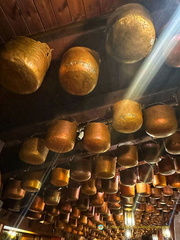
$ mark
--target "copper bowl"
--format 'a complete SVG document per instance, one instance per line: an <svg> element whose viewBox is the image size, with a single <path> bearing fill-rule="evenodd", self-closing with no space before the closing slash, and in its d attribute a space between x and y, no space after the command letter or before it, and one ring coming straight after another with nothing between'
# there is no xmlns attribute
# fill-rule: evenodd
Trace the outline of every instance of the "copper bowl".
<svg viewBox="0 0 180 240"><path fill-rule="evenodd" d="M74 147L77 133L77 125L76 121L70 122L72 121L62 120L58 120L58 119L53 122L48 130L46 138L46 144L47 148L54 152L63 153L71 151Z"/></svg>
<svg viewBox="0 0 180 240"><path fill-rule="evenodd" d="M143 121L141 105L137 102L131 100L125 99L115 103L113 106L113 112L112 125L115 130L122 133L131 133L135 132L141 128Z"/></svg>
<svg viewBox="0 0 180 240"><path fill-rule="evenodd" d="M84 150L85 148L88 152L96 154L105 152L110 148L111 144L111 138L109 129L107 125L103 123L97 122L91 122L87 124L85 128L83 140L82 139Z"/></svg>
<svg viewBox="0 0 180 240"><path fill-rule="evenodd" d="M142 144L141 143L141 148L144 160L148 163L151 164L155 163L160 161L160 145L158 143L151 141L147 142L146 142Z"/></svg>
<svg viewBox="0 0 180 240"><path fill-rule="evenodd" d="M49 150L45 145L45 140L41 138L32 138L25 140L20 150L19 155L20 160L29 164L36 165L38 165L44 163L47 157Z"/></svg>
<svg viewBox="0 0 180 240"><path fill-rule="evenodd" d="M45 206L44 199L42 197L38 196L36 196L29 209L30 211L35 212L42 212L43 211Z"/></svg>
<svg viewBox="0 0 180 240"><path fill-rule="evenodd" d="M114 158L108 155L104 154L105 155L100 155L96 158L95 167L95 173L97 177L104 179L110 179L114 177L115 176L116 166L116 158Z"/></svg>
<svg viewBox="0 0 180 240"><path fill-rule="evenodd" d="M83 182L89 180L91 178L91 174L92 164L91 159L81 159L77 161L73 161L72 163L70 175L71 175L71 179L72 179L79 182Z"/></svg>
<svg viewBox="0 0 180 240"><path fill-rule="evenodd" d="M22 189L21 185L21 181L19 180L12 179L10 180L9 181L4 191L4 196L8 198L16 200L20 200L20 199L24 198L26 191L23 189Z"/></svg>
<svg viewBox="0 0 180 240"><path fill-rule="evenodd" d="M162 138L167 137L175 133L177 129L178 125L176 117L174 108L171 107L167 105L158 105L150 107L144 110L144 121L145 129L148 135L153 136L151 137Z"/></svg>
<svg viewBox="0 0 180 240"><path fill-rule="evenodd" d="M117 156L117 160L118 164L124 167L132 167L137 165L138 163L138 154L137 147L134 145L123 145L119 147L118 146Z"/></svg>
<svg viewBox="0 0 180 240"><path fill-rule="evenodd" d="M51 182L54 186L63 187L68 185L69 181L70 174L70 170L69 169L59 168L54 168L52 171Z"/></svg>

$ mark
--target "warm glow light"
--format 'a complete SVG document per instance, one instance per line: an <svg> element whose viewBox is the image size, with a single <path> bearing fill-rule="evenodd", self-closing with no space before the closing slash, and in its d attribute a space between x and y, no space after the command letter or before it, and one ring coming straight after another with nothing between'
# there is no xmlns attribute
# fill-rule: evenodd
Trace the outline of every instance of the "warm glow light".
<svg viewBox="0 0 180 240"><path fill-rule="evenodd" d="M152 234L152 240L158 240L158 236L156 234Z"/></svg>
<svg viewBox="0 0 180 240"><path fill-rule="evenodd" d="M8 235L11 231L11 233L15 232L17 235L17 232L26 233L32 234L36 234L37 233L33 232L21 229L8 226L5 225L3 229L6 230L10 230L8 233Z"/></svg>
<svg viewBox="0 0 180 240"><path fill-rule="evenodd" d="M132 236L132 230L130 229L126 229L125 232L125 239L127 239L127 240L131 238Z"/></svg>
<svg viewBox="0 0 180 240"><path fill-rule="evenodd" d="M124 215L125 219L125 226L129 227L133 227L135 224L134 212L130 211L125 211Z"/></svg>
<svg viewBox="0 0 180 240"><path fill-rule="evenodd" d="M170 226L166 226L162 227L162 234L165 239L167 238L167 239L171 238L171 233L169 227Z"/></svg>
<svg viewBox="0 0 180 240"><path fill-rule="evenodd" d="M17 234L17 232L13 231L9 231L8 234L11 238L14 238Z"/></svg>

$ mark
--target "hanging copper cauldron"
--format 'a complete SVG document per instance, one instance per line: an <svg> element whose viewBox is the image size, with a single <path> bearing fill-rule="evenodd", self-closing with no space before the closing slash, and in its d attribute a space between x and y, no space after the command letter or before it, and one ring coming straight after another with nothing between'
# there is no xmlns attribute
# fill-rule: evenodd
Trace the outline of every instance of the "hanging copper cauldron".
<svg viewBox="0 0 180 240"><path fill-rule="evenodd" d="M91 196L91 198L90 202L92 206L97 207L101 207L103 205L104 201L104 192L97 192L96 194Z"/></svg>
<svg viewBox="0 0 180 240"><path fill-rule="evenodd" d="M171 154L176 155L180 154L180 132L178 131L176 132L172 135L168 137L164 140L164 146L166 151Z"/></svg>
<svg viewBox="0 0 180 240"><path fill-rule="evenodd" d="M96 208L98 212L99 213L103 216L106 216L108 213L108 203L106 202L104 202L102 206L97 208Z"/></svg>
<svg viewBox="0 0 180 240"><path fill-rule="evenodd" d="M122 197L122 205L125 207L131 207L129 208L133 207L134 203L134 198L132 197Z"/></svg>
<svg viewBox="0 0 180 240"><path fill-rule="evenodd" d="M136 192L141 195L141 196L148 197L151 195L151 186L147 183L142 182L140 183L136 183Z"/></svg>
<svg viewBox="0 0 180 240"><path fill-rule="evenodd" d="M117 154L117 160L118 164L124 167L132 167L137 165L138 163L138 154L137 147L133 145L123 145L119 147L118 146L118 150L116 156Z"/></svg>
<svg viewBox="0 0 180 240"><path fill-rule="evenodd" d="M96 194L97 190L96 185L96 179L94 178L92 178L87 181L82 183L81 192L88 195L92 195Z"/></svg>
<svg viewBox="0 0 180 240"><path fill-rule="evenodd" d="M151 198L157 199L161 199L160 198L162 194L161 189L159 188L154 187L154 189L152 186L151 191Z"/></svg>
<svg viewBox="0 0 180 240"><path fill-rule="evenodd" d="M97 156L95 163L95 173L97 177L104 179L110 179L114 177L115 176L116 166L116 158L113 158L112 156L104 154L105 155L101 155Z"/></svg>
<svg viewBox="0 0 180 240"><path fill-rule="evenodd" d="M151 165L147 164L142 164L144 165L139 165L138 168L138 180L141 182L148 183L152 183L154 175L153 167Z"/></svg>
<svg viewBox="0 0 180 240"><path fill-rule="evenodd" d="M69 181L70 174L70 170L69 169L61 168L54 168L52 171L51 182L54 186L63 187L68 185Z"/></svg>
<svg viewBox="0 0 180 240"><path fill-rule="evenodd" d="M108 20L106 34L106 50L115 60L126 63L134 63L146 57L152 49L153 45L155 41L155 29L150 15L146 8L139 4L135 3L129 3L131 4L126 4L120 7L112 14Z"/></svg>
<svg viewBox="0 0 180 240"><path fill-rule="evenodd" d="M54 189L49 189L45 192L44 201L46 205L48 205L55 206L59 204L61 197L61 191Z"/></svg>
<svg viewBox="0 0 180 240"><path fill-rule="evenodd" d="M40 190L42 183L42 181L44 173L43 171L39 171L35 172L28 172L26 173L22 182L22 188L28 192L36 192Z"/></svg>
<svg viewBox="0 0 180 240"><path fill-rule="evenodd" d="M127 168L127 169L120 171L120 178L121 184L129 186L134 185L136 184L137 178L136 169L134 168Z"/></svg>
<svg viewBox="0 0 180 240"><path fill-rule="evenodd" d="M167 185L166 181L166 177L163 175L159 174L155 174L153 180L153 186L156 188L162 188L166 186Z"/></svg>
<svg viewBox="0 0 180 240"><path fill-rule="evenodd" d="M169 186L173 188L178 188L179 190L180 186L180 174L176 173L175 174L167 176L167 181Z"/></svg>
<svg viewBox="0 0 180 240"><path fill-rule="evenodd" d="M111 179L103 179L102 182L102 187L103 191L107 194L114 194L118 192L119 180L119 175L120 174L116 173L115 177Z"/></svg>
<svg viewBox="0 0 180 240"><path fill-rule="evenodd" d="M69 222L69 226L73 228L76 228L77 226L77 219L74 219L70 218Z"/></svg>
<svg viewBox="0 0 180 240"><path fill-rule="evenodd" d="M92 160L90 159L81 159L77 161L73 161L71 167L71 173L70 171L71 179L72 179L79 182L83 182L89 180L91 178L92 164Z"/></svg>
<svg viewBox="0 0 180 240"><path fill-rule="evenodd" d="M142 144L141 143L141 148L143 156L143 158L147 163L152 164L160 161L160 157L159 159L160 153L160 145L157 143L153 141L148 141L150 142L146 142Z"/></svg>
<svg viewBox="0 0 180 240"><path fill-rule="evenodd" d="M135 195L135 185L130 186L122 185L121 183L121 196L126 197L134 197Z"/></svg>
<svg viewBox="0 0 180 240"><path fill-rule="evenodd" d="M24 198L26 192L23 188L22 190L21 183L21 181L19 180L14 179L10 179L5 189L4 190L4 195L7 199L8 198L16 200L19 200L23 198Z"/></svg>
<svg viewBox="0 0 180 240"><path fill-rule="evenodd" d="M176 117L174 108L170 107L172 106L164 105L155 105L144 110L144 123L145 129L148 135L153 136L151 137L162 138L167 137L171 135L176 132L178 125Z"/></svg>
<svg viewBox="0 0 180 240"><path fill-rule="evenodd" d="M33 212L29 211L28 212L26 216L28 219L33 220L40 220L42 216L42 213L37 212Z"/></svg>
<svg viewBox="0 0 180 240"><path fill-rule="evenodd" d="M97 154L99 153L103 153L107 151L110 148L111 142L110 132L108 127L106 124L98 122L91 122L87 124L85 128L83 140L82 141L84 149L86 149L88 152Z"/></svg>
<svg viewBox="0 0 180 240"><path fill-rule="evenodd" d="M74 147L77 133L77 125L76 121L72 121L56 119L56 120L53 121L47 132L46 140L46 144L47 148L54 152L63 153L71 151Z"/></svg>
<svg viewBox="0 0 180 240"><path fill-rule="evenodd" d="M175 172L175 170L174 159L167 155L168 156L161 157L161 161L159 162L158 163L159 172L161 175L165 175L165 176L174 174Z"/></svg>
<svg viewBox="0 0 180 240"><path fill-rule="evenodd" d="M35 212L42 212L43 211L45 206L44 199L42 197L38 196L37 195L34 199L34 200L31 205L29 209L30 211Z"/></svg>
<svg viewBox="0 0 180 240"><path fill-rule="evenodd" d="M80 217L81 212L80 211L77 207L73 207L72 210L71 215L70 213L70 218L75 219L79 219Z"/></svg>
<svg viewBox="0 0 180 240"><path fill-rule="evenodd" d="M49 150L45 145L45 140L41 138L31 138L24 141L24 142L19 153L19 158L23 161L29 164L37 165L40 164L44 163L48 154Z"/></svg>
<svg viewBox="0 0 180 240"><path fill-rule="evenodd" d="M113 106L113 112L112 125L116 131L123 133L131 133L135 132L141 128L143 122L141 106L140 104L134 101L126 99L120 101L115 103Z"/></svg>

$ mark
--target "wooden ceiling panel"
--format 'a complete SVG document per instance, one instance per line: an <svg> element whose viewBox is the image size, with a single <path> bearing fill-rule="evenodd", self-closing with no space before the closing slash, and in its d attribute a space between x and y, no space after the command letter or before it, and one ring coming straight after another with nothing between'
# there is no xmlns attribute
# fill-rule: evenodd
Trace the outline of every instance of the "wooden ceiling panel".
<svg viewBox="0 0 180 240"><path fill-rule="evenodd" d="M83 0L84 4L84 6L87 18L96 17L94 16L99 16L100 14L100 10L99 1L97 0Z"/></svg>
<svg viewBox="0 0 180 240"><path fill-rule="evenodd" d="M84 6L83 1L84 0L75 0L77 1L71 0L67 0L71 16L73 22L82 21L80 20L85 20L87 18L86 15Z"/></svg>

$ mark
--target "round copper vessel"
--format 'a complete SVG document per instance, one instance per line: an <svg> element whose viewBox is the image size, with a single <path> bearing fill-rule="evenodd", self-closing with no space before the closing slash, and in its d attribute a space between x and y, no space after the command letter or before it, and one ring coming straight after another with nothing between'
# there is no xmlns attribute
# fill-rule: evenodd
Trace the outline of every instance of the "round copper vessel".
<svg viewBox="0 0 180 240"><path fill-rule="evenodd" d="M96 179L94 178L92 178L87 181L82 183L81 192L88 195L92 195L96 194L97 190L96 185Z"/></svg>
<svg viewBox="0 0 180 240"><path fill-rule="evenodd" d="M83 214L89 218L93 217L95 213L95 207L91 206L90 205L88 210L83 212Z"/></svg>
<svg viewBox="0 0 180 240"><path fill-rule="evenodd" d="M167 185L166 181L166 177L163 175L159 174L155 174L153 180L153 186L156 188L162 188L166 186Z"/></svg>
<svg viewBox="0 0 180 240"><path fill-rule="evenodd" d="M23 175L25 175L23 180L22 183L22 188L29 192L36 192L40 190L42 184L42 180L44 173L43 171L39 171L35 172L28 172Z"/></svg>
<svg viewBox="0 0 180 240"><path fill-rule="evenodd" d="M8 208L8 210L15 212L19 212L23 206L22 204L22 200L7 199L6 201Z"/></svg>
<svg viewBox="0 0 180 240"><path fill-rule="evenodd" d="M69 183L70 171L69 169L59 168L54 168L52 171L51 182L54 186L63 187L68 185Z"/></svg>
<svg viewBox="0 0 180 240"><path fill-rule="evenodd" d="M121 198L120 197L120 193L118 192L119 193L112 194L108 194L108 197L107 198L109 203L113 203L120 202Z"/></svg>
<svg viewBox="0 0 180 240"><path fill-rule="evenodd" d="M99 74L99 70L100 58L99 54L95 51L88 48L82 47L73 47L69 49L68 49L63 56L62 59L59 71L59 79L60 83L64 90L71 94L76 95L86 95L92 91L95 87L97 83Z"/></svg>
<svg viewBox="0 0 180 240"><path fill-rule="evenodd" d="M102 206L97 208L98 213L99 213L103 216L107 214L108 212L108 203L106 202L104 202Z"/></svg>
<svg viewBox="0 0 180 240"><path fill-rule="evenodd" d="M167 181L169 186L173 188L180 188L180 174L176 173L175 174L168 176L167 177Z"/></svg>
<svg viewBox="0 0 180 240"><path fill-rule="evenodd" d="M121 184L129 186L135 185L137 180L137 176L135 172L135 169L133 168L130 168L120 171L120 178Z"/></svg>
<svg viewBox="0 0 180 240"><path fill-rule="evenodd" d="M162 189L162 194L165 196L172 196L173 194L173 189L171 187L167 186L163 188Z"/></svg>
<svg viewBox="0 0 180 240"><path fill-rule="evenodd" d="M37 212L33 212L29 211L28 212L26 216L28 219L33 220L40 220L42 216L42 213Z"/></svg>
<svg viewBox="0 0 180 240"><path fill-rule="evenodd" d="M77 201L79 198L80 191L81 187L77 185L77 187L75 184L70 186L69 184L67 191L67 200L70 201Z"/></svg>
<svg viewBox="0 0 180 240"><path fill-rule="evenodd" d="M141 106L140 104L134 101L126 99L125 99L115 103L113 106L113 112L112 125L116 131L123 133L131 133L135 132L141 128L143 122Z"/></svg>
<svg viewBox="0 0 180 240"><path fill-rule="evenodd" d="M155 33L155 29L150 15L147 9L141 5L136 3L129 3L131 4L126 4L120 7L112 14L108 20L106 34L106 49L109 54L116 60L125 63L134 63L139 61L147 56L151 51L156 38Z"/></svg>
<svg viewBox="0 0 180 240"><path fill-rule="evenodd" d="M57 222L56 220L56 223L55 228L59 230L63 230L65 226L65 223L62 222L58 220Z"/></svg>
<svg viewBox="0 0 180 240"><path fill-rule="evenodd" d="M53 216L54 216L54 217L59 215L60 213L60 211L57 206L54 206L46 205L44 209L44 213L45 211L48 215Z"/></svg>
<svg viewBox="0 0 180 240"><path fill-rule="evenodd" d="M121 196L126 197L134 197L135 195L135 185L130 186L122 185L121 183Z"/></svg>
<svg viewBox="0 0 180 240"><path fill-rule="evenodd" d="M82 139L84 150L85 148L88 152L97 154L106 152L110 147L111 145L111 138L109 128L106 124L98 122L91 122L87 124L85 128L83 140Z"/></svg>
<svg viewBox="0 0 180 240"><path fill-rule="evenodd" d="M35 212L42 212L43 211L45 206L44 199L42 197L38 196L36 196L29 209L30 211Z"/></svg>
<svg viewBox="0 0 180 240"><path fill-rule="evenodd" d="M152 183L154 175L153 168L151 165L147 164L142 164L144 165L139 165L138 168L138 180L141 182L148 183Z"/></svg>
<svg viewBox="0 0 180 240"><path fill-rule="evenodd" d="M26 192L23 188L22 190L21 183L21 181L19 180L12 179L10 180L9 181L4 191L4 195L7 199L8 198L16 200L19 200L23 198L24 198Z"/></svg>
<svg viewBox="0 0 180 240"><path fill-rule="evenodd" d="M140 212L144 212L145 210L145 208L146 204L138 203L137 205L136 203L136 207L135 211Z"/></svg>
<svg viewBox="0 0 180 240"><path fill-rule="evenodd" d="M144 183L142 182L140 183L136 183L136 192L142 196L147 197L151 195L151 187L148 183Z"/></svg>
<svg viewBox="0 0 180 240"><path fill-rule="evenodd" d="M175 172L175 170L174 159L170 157L168 155L164 157L162 157L160 162L158 162L159 173L162 175L166 175L165 176L174 174Z"/></svg>
<svg viewBox="0 0 180 240"><path fill-rule="evenodd" d="M46 140L46 144L47 148L54 152L63 153L71 151L74 147L77 133L77 125L76 121L70 122L72 121L65 120L61 120L57 119L52 122L47 132Z"/></svg>
<svg viewBox="0 0 180 240"><path fill-rule="evenodd" d="M114 158L111 156L104 154L106 155L100 155L96 158L95 167L95 173L97 177L104 179L110 179L114 177L115 176L116 166L116 158Z"/></svg>
<svg viewBox="0 0 180 240"><path fill-rule="evenodd" d="M137 147L133 145L125 145L118 147L117 156L117 161L119 165L126 167L132 167L137 165L138 163L138 154Z"/></svg>
<svg viewBox="0 0 180 240"><path fill-rule="evenodd" d="M160 188L154 188L156 187L152 188L151 189L151 198L158 199L161 197L162 193Z"/></svg>
<svg viewBox="0 0 180 240"><path fill-rule="evenodd" d="M70 218L75 219L79 219L80 217L81 212L80 211L77 207L73 207L72 210L71 215L70 213Z"/></svg>
<svg viewBox="0 0 180 240"><path fill-rule="evenodd" d="M60 213L60 215L58 217L59 221L65 223L69 223L70 213L66 214Z"/></svg>
<svg viewBox="0 0 180 240"><path fill-rule="evenodd" d="M78 220L78 224L87 225L87 220L88 220L87 216L83 215L82 214Z"/></svg>
<svg viewBox="0 0 180 240"><path fill-rule="evenodd" d="M81 159L77 161L73 161L72 163L70 175L71 175L71 179L72 179L79 182L83 182L89 180L91 177L92 166L92 162L91 159Z"/></svg>
<svg viewBox="0 0 180 240"><path fill-rule="evenodd" d="M121 204L119 203L109 203L109 205L108 205L110 210L119 210L121 208Z"/></svg>
<svg viewBox="0 0 180 240"><path fill-rule="evenodd" d="M59 204L61 197L61 191L54 189L49 189L45 192L44 201L46 204L46 205L50 205L55 206Z"/></svg>
<svg viewBox="0 0 180 240"><path fill-rule="evenodd" d="M43 214L39 222L42 224L48 225L49 224L53 224L54 222L54 217L46 214L47 213L43 213Z"/></svg>
<svg viewBox="0 0 180 240"><path fill-rule="evenodd" d="M134 203L134 198L132 197L122 197L122 203L124 207L133 207Z"/></svg>
<svg viewBox="0 0 180 240"><path fill-rule="evenodd" d="M152 141L148 141L150 142L146 142L142 144L141 143L141 148L144 160L148 163L151 164L155 163L160 161L160 157L159 159L160 153L160 146L159 144Z"/></svg>
<svg viewBox="0 0 180 240"><path fill-rule="evenodd" d="M110 194L114 194L118 192L119 176L117 173L116 176L114 178L110 179L103 179L102 182L102 188L105 193Z"/></svg>
<svg viewBox="0 0 180 240"><path fill-rule="evenodd" d="M180 154L180 132L178 131L176 132L172 135L168 137L164 140L164 146L166 151L171 154L176 155Z"/></svg>
<svg viewBox="0 0 180 240"><path fill-rule="evenodd" d="M176 117L174 108L170 107L172 106L164 105L157 105L148 108L144 110L144 123L145 129L148 135L153 136L151 137L162 138L167 137L171 135L176 132L178 125Z"/></svg>
<svg viewBox="0 0 180 240"><path fill-rule="evenodd" d="M19 153L19 158L23 161L29 164L36 165L38 165L44 163L48 154L49 150L45 145L45 140L40 138L31 138L24 141L24 142Z"/></svg>
<svg viewBox="0 0 180 240"><path fill-rule="evenodd" d="M65 214L73 212L72 211L72 207L70 203L66 201L62 200L61 199L59 206L58 206L61 213Z"/></svg>
<svg viewBox="0 0 180 240"><path fill-rule="evenodd" d="M90 202L92 206L97 207L101 207L103 205L104 201L104 192L97 192L96 194L91 196L91 201Z"/></svg>
<svg viewBox="0 0 180 240"><path fill-rule="evenodd" d="M80 198L77 200L76 204L77 208L81 211L87 211L89 209L89 205L90 199L89 201L89 196L84 194L80 194Z"/></svg>

